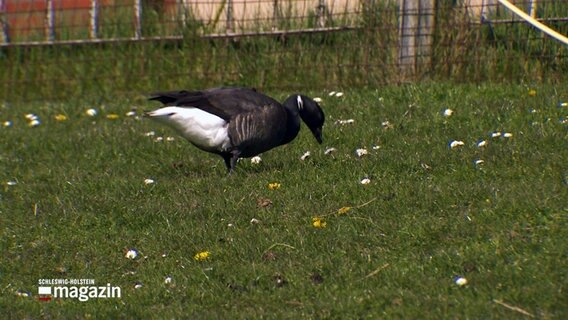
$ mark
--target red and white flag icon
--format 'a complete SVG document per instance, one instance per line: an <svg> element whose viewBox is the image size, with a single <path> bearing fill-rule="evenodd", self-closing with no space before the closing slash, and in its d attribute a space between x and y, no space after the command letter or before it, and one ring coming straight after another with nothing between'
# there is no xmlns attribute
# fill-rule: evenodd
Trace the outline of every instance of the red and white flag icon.
<svg viewBox="0 0 568 320"><path fill-rule="evenodd" d="M52 297L52 287L38 287L38 292L39 298L37 298L41 301L50 301Z"/></svg>

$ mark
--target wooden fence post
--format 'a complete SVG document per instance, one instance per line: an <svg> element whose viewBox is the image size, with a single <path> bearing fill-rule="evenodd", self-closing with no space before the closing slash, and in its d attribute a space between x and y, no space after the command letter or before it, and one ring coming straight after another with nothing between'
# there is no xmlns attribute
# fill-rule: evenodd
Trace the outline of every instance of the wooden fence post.
<svg viewBox="0 0 568 320"><path fill-rule="evenodd" d="M185 29L187 21L187 16L188 10L185 5L184 0L177 0L176 3L176 9L177 15L176 16L178 20L177 23L179 25L184 29Z"/></svg>
<svg viewBox="0 0 568 320"><path fill-rule="evenodd" d="M435 8L435 0L400 0L399 25L399 47L398 62L399 70L402 80L410 78L415 78L421 70L430 66L433 39Z"/></svg>
<svg viewBox="0 0 568 320"><path fill-rule="evenodd" d="M272 24L272 28L273 30L277 30L279 23L280 14L279 13L279 9L278 0L274 0L273 5L273 13Z"/></svg>
<svg viewBox="0 0 568 320"><path fill-rule="evenodd" d="M326 21L327 15L326 17L327 9L327 8L325 0L319 0L319 2L317 8L317 16L318 26L316 27L323 28L326 26Z"/></svg>
<svg viewBox="0 0 568 320"><path fill-rule="evenodd" d="M226 0L226 33L230 33L234 31L234 27L233 10L233 1L231 0Z"/></svg>

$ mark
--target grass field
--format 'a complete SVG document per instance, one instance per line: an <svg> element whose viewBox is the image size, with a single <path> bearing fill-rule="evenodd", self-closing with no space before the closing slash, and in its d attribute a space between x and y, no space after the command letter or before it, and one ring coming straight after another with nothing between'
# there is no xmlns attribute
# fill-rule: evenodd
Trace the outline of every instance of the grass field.
<svg viewBox="0 0 568 320"><path fill-rule="evenodd" d="M259 166L244 159L229 178L220 157L203 153L155 122L125 114L133 109L139 114L156 106L143 100L121 101L101 106L83 100L65 104L36 103L1 106L0 121L11 121L11 126L0 126L0 248L0 311L5 319L60 318L135 318L248 319L277 318L460 319L523 318L560 319L568 317L568 196L567 107L558 104L568 101L566 86L436 84L432 83L345 92L342 97L328 96L330 90L307 93L321 98L327 116L323 146L318 145L304 125L296 142L263 154ZM80 301L73 299L38 300L38 279L94 279L97 285L120 286L121 298ZM32 128L25 114L36 114L41 124ZM275 98L285 99L287 92L270 92ZM135 249L138 254L133 260L126 257L126 252ZM92 118L84 112L95 107L99 113ZM358 158L355 150L365 148L368 154ZM457 285L456 276L467 279L466 285ZM464 145L450 148L451 141L462 141ZM311 158L299 160L306 151L311 151ZM341 125L336 121L354 119L353 123ZM442 113L448 108L455 112L449 117ZM338 150L324 155L327 146Z"/></svg>

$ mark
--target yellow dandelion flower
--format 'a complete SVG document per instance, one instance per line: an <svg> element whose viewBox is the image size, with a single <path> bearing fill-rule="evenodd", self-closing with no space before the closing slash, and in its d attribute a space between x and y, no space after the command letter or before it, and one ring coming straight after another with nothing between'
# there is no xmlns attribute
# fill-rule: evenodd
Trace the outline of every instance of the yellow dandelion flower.
<svg viewBox="0 0 568 320"><path fill-rule="evenodd" d="M312 217L312 223L313 227L318 228L324 228L326 227L326 223L324 219L318 217L314 217L313 219Z"/></svg>
<svg viewBox="0 0 568 320"><path fill-rule="evenodd" d="M208 259L210 255L209 251L202 251L204 252L199 252L195 254L194 259L194 260L199 261L204 261Z"/></svg>
<svg viewBox="0 0 568 320"><path fill-rule="evenodd" d="M60 122L65 121L67 120L67 116L66 116L63 114L58 114L56 115L55 116L55 120Z"/></svg>
<svg viewBox="0 0 568 320"><path fill-rule="evenodd" d="M281 186L281 184L276 182L272 183L269 183L268 186L269 190L276 190L280 188Z"/></svg>
<svg viewBox="0 0 568 320"><path fill-rule="evenodd" d="M531 88L528 92L528 94L531 98L532 97L536 96L537 92L536 90L532 89Z"/></svg>
<svg viewBox="0 0 568 320"><path fill-rule="evenodd" d="M110 114L106 115L106 118L110 120L115 120L119 118L119 115L117 114Z"/></svg>
<svg viewBox="0 0 568 320"><path fill-rule="evenodd" d="M338 208L337 214L339 215L346 214L348 212L353 208L350 207L343 207L339 209Z"/></svg>

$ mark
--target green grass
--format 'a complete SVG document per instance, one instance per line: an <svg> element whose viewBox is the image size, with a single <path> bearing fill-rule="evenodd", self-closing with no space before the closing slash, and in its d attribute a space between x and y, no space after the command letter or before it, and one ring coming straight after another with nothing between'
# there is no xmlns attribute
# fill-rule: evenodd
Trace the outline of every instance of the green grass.
<svg viewBox="0 0 568 320"><path fill-rule="evenodd" d="M296 141L262 155L263 162L257 166L242 160L233 176L227 177L221 157L203 153L178 137L173 142L154 142L156 136L174 136L170 130L151 121L122 116L134 106L140 111L157 105L140 100L117 101L101 107L89 101L4 105L0 111L0 121L13 120L12 127L0 127L1 146L0 153L0 309L6 318L333 318L478 319L527 317L494 301L501 301L543 319L560 319L568 316L567 285L568 256L566 124L561 123L568 111L557 104L568 100L564 87L512 85L465 85L428 83L348 92L341 98L329 97L326 90L307 92L312 96L320 96L327 116L323 146L319 146L304 127ZM85 278L122 287L121 299L37 301L37 281L46 278ZM41 125L30 129L23 115L33 112L40 117ZM141 254L134 260L125 259L125 250L135 248ZM326 228L313 228L313 217L325 218ZM466 277L469 283L461 288L453 282L456 275ZM207 261L194 261L195 253L210 251ZM494 131L513 133L511 138L490 138ZM96 107L100 114L93 118L85 116L86 108ZM370 154L359 159L354 151L365 146ZM450 140L463 140L464 147L449 149ZM336 119L355 119L352 125L335 125ZM257 199L271 199L270 207L259 207ZM299 157L310 149L313 157L301 162ZM66 114L68 121L54 121L55 114ZM456 111L450 118L441 114L447 107ZM267 189L272 181L282 184L276 191ZM331 155L324 155L325 146L338 149ZM348 213L337 215L338 208L353 207ZM476 147L481 138L489 142L485 148ZM111 112L121 115L117 120L106 119ZM31 297L17 296L18 290L32 293ZM279 99L285 98L285 92L270 92ZM367 186L359 183L365 176L372 180ZM155 179L155 184L145 185L145 178ZM164 283L165 276L172 276L172 284ZM529 96L528 89L536 89L536 96ZM144 134L155 130L153 138ZM486 162L474 165L478 158Z"/></svg>

